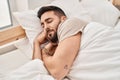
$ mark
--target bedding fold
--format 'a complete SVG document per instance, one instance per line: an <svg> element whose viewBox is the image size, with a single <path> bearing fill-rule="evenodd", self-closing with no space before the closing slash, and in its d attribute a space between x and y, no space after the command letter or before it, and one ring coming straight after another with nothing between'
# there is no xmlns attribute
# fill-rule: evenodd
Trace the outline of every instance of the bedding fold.
<svg viewBox="0 0 120 80"><path fill-rule="evenodd" d="M54 80L54 78L49 74L44 65L42 61L38 59L34 59L36 60L33 60L24 65L19 68L15 70L10 73L8 73L8 74L4 76L3 80Z"/></svg>
<svg viewBox="0 0 120 80"><path fill-rule="evenodd" d="M115 29L108 26L105 26L101 24L94 22L90 22L85 28L82 35L81 44L80 50L78 55L74 62L70 72L68 75L68 77L72 80L119 80L120 78L120 44L120 31Z"/></svg>

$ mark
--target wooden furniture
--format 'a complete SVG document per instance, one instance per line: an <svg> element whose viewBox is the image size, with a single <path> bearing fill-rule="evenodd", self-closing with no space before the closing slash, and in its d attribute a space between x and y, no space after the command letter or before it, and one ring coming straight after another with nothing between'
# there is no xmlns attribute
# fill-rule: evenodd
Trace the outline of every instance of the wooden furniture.
<svg viewBox="0 0 120 80"><path fill-rule="evenodd" d="M25 37L26 36L25 31L21 26L17 26L15 27L8 28L4 30L1 30L0 33L0 46L4 45L5 44L10 43L10 42L18 40Z"/></svg>
<svg viewBox="0 0 120 80"><path fill-rule="evenodd" d="M120 0L113 0L113 5L115 5L120 11Z"/></svg>
<svg viewBox="0 0 120 80"><path fill-rule="evenodd" d="M113 0L113 5L120 5L120 0Z"/></svg>

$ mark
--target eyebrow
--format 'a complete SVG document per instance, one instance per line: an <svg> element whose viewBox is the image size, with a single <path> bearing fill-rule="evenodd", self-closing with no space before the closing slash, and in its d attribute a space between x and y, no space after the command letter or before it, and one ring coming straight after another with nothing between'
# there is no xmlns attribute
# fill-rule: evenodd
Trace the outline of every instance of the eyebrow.
<svg viewBox="0 0 120 80"><path fill-rule="evenodd" d="M53 18L48 18L44 20L47 21L50 19L51 19Z"/></svg>

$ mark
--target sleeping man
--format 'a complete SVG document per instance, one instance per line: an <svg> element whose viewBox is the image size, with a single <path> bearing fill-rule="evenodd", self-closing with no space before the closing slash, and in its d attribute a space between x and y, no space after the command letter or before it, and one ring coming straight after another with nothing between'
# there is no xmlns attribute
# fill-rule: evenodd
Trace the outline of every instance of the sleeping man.
<svg viewBox="0 0 120 80"><path fill-rule="evenodd" d="M120 78L120 77L117 76L120 75L120 67L117 72L114 68L119 68L115 66L120 66L120 62L119 64L114 64L117 62L112 62L112 60L120 59L117 55L117 59L115 55L120 54L120 46L117 46L120 42L120 36L116 35L119 31L116 31L109 27L104 26L100 24L92 22L88 24L88 23L82 20L75 18L67 18L65 14L60 8L53 6L46 6L41 8L38 12L38 16L40 20L42 26L44 30L43 31L35 40L34 45L34 52L33 59L37 59L35 58L41 59L44 63L44 64L50 75L52 75L55 79L60 80L67 76L68 77L72 80L81 80L79 79L86 80L94 80L92 79L101 80L108 80L112 79L111 75L115 75L114 77L116 77L114 79ZM38 46L48 41L49 43L42 49ZM114 72L117 73L116 75L112 73ZM103 74L99 73L100 72L102 72L103 70ZM114 47L111 45L117 45ZM112 42L112 40L114 41L116 42ZM88 35L89 33L89 36L85 36ZM115 38L114 40L112 39ZM84 77L87 76L89 77Z"/></svg>
<svg viewBox="0 0 120 80"><path fill-rule="evenodd" d="M33 59L39 58L40 59L44 61L45 66L49 72L55 79L60 80L64 78L68 73L69 72L72 65L79 51L80 47L82 30L85 26L87 23L83 21L76 18L67 19L66 15L65 14L60 8L53 6L46 6L48 7L43 7L39 10L38 14L38 18L39 16L41 22L41 26L42 26L44 30L43 31L35 40L34 45L34 52ZM44 43L46 42L47 41L50 43L42 49L39 46Z"/></svg>
<svg viewBox="0 0 120 80"><path fill-rule="evenodd" d="M33 60L23 66L15 71L8 75L6 80L62 80L66 79L71 80L119 80L120 78L120 45L119 47L120 41L120 30L117 30L111 27L105 26L101 24L95 22L91 22L89 23L84 21L77 18L67 18L67 17L63 11L59 8L54 6L43 6L38 12L38 16L40 20L41 25L43 28L43 32L40 33L36 38L34 42L34 45ZM44 47L40 47L43 43L48 43Z"/></svg>

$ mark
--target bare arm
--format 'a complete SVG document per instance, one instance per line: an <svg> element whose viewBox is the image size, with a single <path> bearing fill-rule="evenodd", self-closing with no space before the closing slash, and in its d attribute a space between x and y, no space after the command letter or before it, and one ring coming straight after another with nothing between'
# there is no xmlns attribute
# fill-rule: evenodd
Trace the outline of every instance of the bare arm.
<svg viewBox="0 0 120 80"><path fill-rule="evenodd" d="M80 45L80 43L81 33L79 33L75 35L68 38L67 38L59 43L57 48L56 48L55 52L53 56L50 56L44 53L43 51L42 56L42 57L46 67L52 76L58 80L60 80L65 77L68 73L72 65L74 60L77 55Z"/></svg>
<svg viewBox="0 0 120 80"><path fill-rule="evenodd" d="M44 43L45 42L46 42L45 36L46 38L46 33L47 33L45 29L44 31L37 36L34 41L34 42L33 46L34 44L33 49L33 55L32 59L42 59L41 55L42 53L42 49L41 51L40 45Z"/></svg>
<svg viewBox="0 0 120 80"><path fill-rule="evenodd" d="M46 37L46 31L45 30L35 38L35 40L34 40L34 49L33 49L33 56L32 56L32 59L41 59L42 60L41 54L42 54L42 49L40 48L40 45L46 42L45 36ZM54 45L52 43L48 43L45 47L45 49L47 49L48 51L47 51L48 55L52 56L54 54L57 45ZM50 52L48 53L48 52ZM50 54L49 54L50 53Z"/></svg>
<svg viewBox="0 0 120 80"><path fill-rule="evenodd" d="M43 50L41 50L39 41L35 40L34 43L33 55L32 59L42 59L41 56L41 51Z"/></svg>

